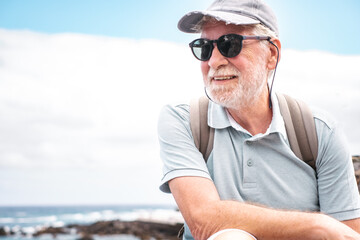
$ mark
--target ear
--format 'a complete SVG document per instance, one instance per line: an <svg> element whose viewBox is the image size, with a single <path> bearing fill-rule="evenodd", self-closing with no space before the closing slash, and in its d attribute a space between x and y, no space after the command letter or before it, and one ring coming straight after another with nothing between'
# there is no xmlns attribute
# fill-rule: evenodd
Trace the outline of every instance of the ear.
<svg viewBox="0 0 360 240"><path fill-rule="evenodd" d="M279 54L279 58L278 61L280 61L281 57L281 43L279 39L275 38L270 40L274 44L268 43L270 48L270 53L267 66L269 70L271 70L275 69L277 61L278 54ZM276 48L273 44L277 46L278 50Z"/></svg>

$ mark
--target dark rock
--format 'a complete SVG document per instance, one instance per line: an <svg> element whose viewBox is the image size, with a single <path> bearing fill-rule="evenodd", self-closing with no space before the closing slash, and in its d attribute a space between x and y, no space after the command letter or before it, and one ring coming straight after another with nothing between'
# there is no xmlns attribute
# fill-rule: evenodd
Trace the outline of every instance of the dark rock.
<svg viewBox="0 0 360 240"><path fill-rule="evenodd" d="M182 225L181 223L175 224L171 224L151 222L139 221L125 222L118 220L114 221L100 221L90 225L78 225L76 224L68 225L64 228L48 228L38 232L33 236L38 236L42 234L51 234L55 236L58 234L64 234L69 232L69 229L75 229L81 236L78 240L93 240L93 235L117 235L121 234L132 235L138 237L143 240L148 240L153 238L158 239L176 240L178 232L181 229Z"/></svg>
<svg viewBox="0 0 360 240"><path fill-rule="evenodd" d="M4 227L0 227L0 236L7 236L7 232L6 232Z"/></svg>
<svg viewBox="0 0 360 240"><path fill-rule="evenodd" d="M352 160L355 168L359 169L360 167L360 156L356 155L354 156L352 156Z"/></svg>
<svg viewBox="0 0 360 240"><path fill-rule="evenodd" d="M82 236L76 240L93 240L95 239L91 236L93 235L87 234L82 234L84 235L80 235Z"/></svg>
<svg viewBox="0 0 360 240"><path fill-rule="evenodd" d="M142 239L148 239L152 238L159 239L167 239L171 240L176 238L178 232L183 225L179 223L174 225L170 224L150 222L138 221L127 222L117 221L102 221L86 226L77 226L78 232L83 234L100 235L106 235L127 234L136 236Z"/></svg>
<svg viewBox="0 0 360 240"><path fill-rule="evenodd" d="M354 164L355 175L359 191L360 193L360 156L352 156L353 166Z"/></svg>
<svg viewBox="0 0 360 240"><path fill-rule="evenodd" d="M69 233L63 228L59 227L50 227L46 228L35 233L33 236L39 236L43 234L50 234L54 236L58 235L59 234L65 234Z"/></svg>

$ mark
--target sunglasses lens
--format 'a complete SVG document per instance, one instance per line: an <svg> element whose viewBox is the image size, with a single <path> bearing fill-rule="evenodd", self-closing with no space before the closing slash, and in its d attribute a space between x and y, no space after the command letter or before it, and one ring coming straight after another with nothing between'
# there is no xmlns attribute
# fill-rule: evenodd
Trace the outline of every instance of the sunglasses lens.
<svg viewBox="0 0 360 240"><path fill-rule="evenodd" d="M242 48L242 44L243 38L241 35L231 34L221 36L218 40L211 41L206 39L197 39L190 43L190 46L194 55L198 60L205 61L209 60L212 54L213 49L214 47L213 42L216 42L217 46L217 47L222 55L228 58L232 58L238 55L240 52Z"/></svg>
<svg viewBox="0 0 360 240"><path fill-rule="evenodd" d="M225 35L219 38L218 43L217 41L217 46L222 55L226 57L231 58L237 56L240 52L242 48L242 38L240 35L230 34L229 35Z"/></svg>
<svg viewBox="0 0 360 240"><path fill-rule="evenodd" d="M209 59L211 55L212 50L212 46L210 42L209 42L205 39L198 39L194 41L190 44L193 53L196 58L202 61L205 61Z"/></svg>

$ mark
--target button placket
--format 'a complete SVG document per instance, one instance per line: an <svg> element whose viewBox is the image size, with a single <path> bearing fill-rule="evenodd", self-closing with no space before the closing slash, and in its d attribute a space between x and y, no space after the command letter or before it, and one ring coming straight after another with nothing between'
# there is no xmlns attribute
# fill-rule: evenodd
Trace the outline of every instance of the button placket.
<svg viewBox="0 0 360 240"><path fill-rule="evenodd" d="M250 141L246 141L244 146L243 159L244 159L243 166L243 179L244 187L247 188L255 188L257 183L256 178L256 172L255 161L253 156L252 153L254 153L255 142Z"/></svg>

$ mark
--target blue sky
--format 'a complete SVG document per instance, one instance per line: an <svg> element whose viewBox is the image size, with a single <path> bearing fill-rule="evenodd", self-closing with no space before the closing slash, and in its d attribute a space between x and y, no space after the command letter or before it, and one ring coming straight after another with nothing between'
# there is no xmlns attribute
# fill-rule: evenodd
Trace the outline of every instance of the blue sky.
<svg viewBox="0 0 360 240"><path fill-rule="evenodd" d="M48 33L57 33L70 32L140 39L157 39L182 43L186 43L193 39L193 35L185 34L178 31L176 25L179 18L188 11L205 9L212 1L208 0L151 0L126 1L122 0L75 0L34 0L30 1L20 0L0 0L0 28L11 29L25 29ZM360 21L360 0L305 0L301 1L295 0L267 0L268 4L273 8L278 17L283 47L299 50L318 50L331 52L337 54L356 55L360 54L360 45L358 41L360 37L360 29L358 25Z"/></svg>

